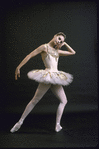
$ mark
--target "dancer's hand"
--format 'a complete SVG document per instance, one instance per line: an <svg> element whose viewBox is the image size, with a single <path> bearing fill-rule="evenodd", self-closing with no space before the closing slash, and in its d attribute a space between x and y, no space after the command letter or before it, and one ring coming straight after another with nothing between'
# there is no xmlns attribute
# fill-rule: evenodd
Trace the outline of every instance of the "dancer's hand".
<svg viewBox="0 0 99 149"><path fill-rule="evenodd" d="M65 45L66 43L67 42L63 42L61 45L61 47Z"/></svg>
<svg viewBox="0 0 99 149"><path fill-rule="evenodd" d="M60 48L66 44L65 42L64 42L62 44L61 42L58 46L60 47L57 48L62 49Z"/></svg>
<svg viewBox="0 0 99 149"><path fill-rule="evenodd" d="M17 80L17 77L20 77L20 69L17 67L15 71L15 80Z"/></svg>

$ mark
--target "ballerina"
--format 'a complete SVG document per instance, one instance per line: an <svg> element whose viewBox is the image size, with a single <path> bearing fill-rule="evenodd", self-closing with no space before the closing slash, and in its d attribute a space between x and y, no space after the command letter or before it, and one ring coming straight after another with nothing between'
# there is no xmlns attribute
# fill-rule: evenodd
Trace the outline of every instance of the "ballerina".
<svg viewBox="0 0 99 149"><path fill-rule="evenodd" d="M24 111L20 119L19 120L13 127L10 131L10 132L14 133L14 132L19 130L19 129L23 123L23 122L27 116L33 109L35 106L41 99L48 90L50 88L51 90L56 96L59 100L60 101L56 114L56 118L55 131L58 132L62 129L61 125L60 124L62 115L65 107L67 103L67 98L65 94L64 90L62 86L68 85L73 81L73 77L71 74L61 71L58 70L58 64L59 56L64 56L73 55L76 53L65 41L66 36L64 33L60 32L56 34L55 34L51 41L48 43L40 46L29 54L29 55L26 56L16 69L15 74L15 80L17 80L20 75L20 68L25 64L32 58L39 54L41 54L42 59L45 66L45 69L38 69L30 71L27 75L29 79L35 80L35 81L39 82L39 84L34 96L30 102L29 102ZM68 51L66 51L60 50L62 46L66 45Z"/></svg>

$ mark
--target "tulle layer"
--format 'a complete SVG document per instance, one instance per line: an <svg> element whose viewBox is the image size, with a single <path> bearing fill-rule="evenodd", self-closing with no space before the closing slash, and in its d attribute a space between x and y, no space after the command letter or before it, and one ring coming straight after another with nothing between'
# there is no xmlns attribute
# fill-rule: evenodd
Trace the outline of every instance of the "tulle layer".
<svg viewBox="0 0 99 149"><path fill-rule="evenodd" d="M27 75L29 79L31 79L41 83L48 84L52 84L57 85L55 84L60 85L66 86L69 85L73 80L73 76L71 74L61 71L54 71L56 72L48 70L44 69L46 70L33 70L29 72L28 73Z"/></svg>

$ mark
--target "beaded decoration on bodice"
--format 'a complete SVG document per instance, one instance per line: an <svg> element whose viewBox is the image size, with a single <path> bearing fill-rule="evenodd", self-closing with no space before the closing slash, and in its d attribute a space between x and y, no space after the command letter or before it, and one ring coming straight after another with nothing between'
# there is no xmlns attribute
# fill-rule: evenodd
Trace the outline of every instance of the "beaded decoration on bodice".
<svg viewBox="0 0 99 149"><path fill-rule="evenodd" d="M57 50L54 50L54 48L52 48L49 46L47 45L49 44L46 44L47 50L47 55L44 60L43 62L44 62L45 67L50 69L53 70L57 70L58 63L59 55Z"/></svg>
<svg viewBox="0 0 99 149"><path fill-rule="evenodd" d="M56 61L58 59L56 58L60 58L59 57L58 51L50 47L49 48L47 44L47 51L51 56L55 57Z"/></svg>

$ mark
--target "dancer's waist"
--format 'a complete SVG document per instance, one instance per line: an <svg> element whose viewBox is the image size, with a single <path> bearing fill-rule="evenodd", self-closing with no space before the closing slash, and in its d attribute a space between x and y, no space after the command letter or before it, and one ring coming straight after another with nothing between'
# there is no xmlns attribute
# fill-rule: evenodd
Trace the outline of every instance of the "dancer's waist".
<svg viewBox="0 0 99 149"><path fill-rule="evenodd" d="M59 71L58 70L57 68L45 68L46 71L55 72Z"/></svg>

